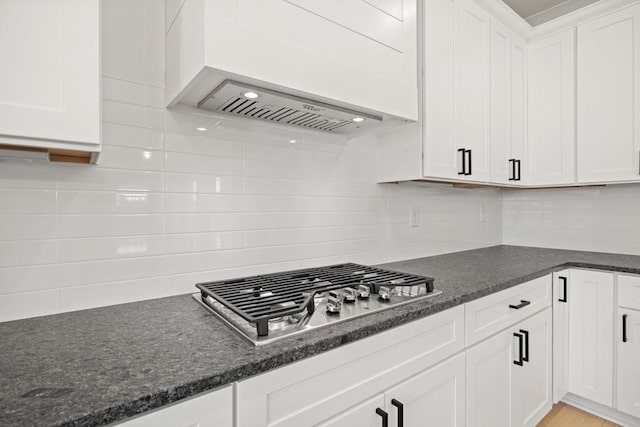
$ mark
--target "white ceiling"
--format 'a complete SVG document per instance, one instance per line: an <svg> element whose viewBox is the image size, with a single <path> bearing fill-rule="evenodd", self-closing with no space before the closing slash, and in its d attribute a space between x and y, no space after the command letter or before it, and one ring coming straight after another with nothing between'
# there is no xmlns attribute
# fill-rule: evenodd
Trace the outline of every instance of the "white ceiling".
<svg viewBox="0 0 640 427"><path fill-rule="evenodd" d="M596 2L600 0L504 0L504 2L529 23L533 26L546 22Z"/></svg>

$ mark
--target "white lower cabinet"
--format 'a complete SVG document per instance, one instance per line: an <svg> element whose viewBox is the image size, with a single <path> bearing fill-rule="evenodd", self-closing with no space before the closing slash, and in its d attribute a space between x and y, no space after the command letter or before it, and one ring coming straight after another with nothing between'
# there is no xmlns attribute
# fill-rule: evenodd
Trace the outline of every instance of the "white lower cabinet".
<svg viewBox="0 0 640 427"><path fill-rule="evenodd" d="M617 409L626 413L640 418L640 294L640 276L618 275L618 311L616 319L617 365Z"/></svg>
<svg viewBox="0 0 640 427"><path fill-rule="evenodd" d="M564 270L553 274L553 403L560 401L569 391L569 307L568 303L569 299L569 284L570 270Z"/></svg>
<svg viewBox="0 0 640 427"><path fill-rule="evenodd" d="M511 425L511 414L513 391L513 371L514 339L512 330L507 330L482 342L467 351L467 427L474 427L493 426L498 427Z"/></svg>
<svg viewBox="0 0 640 427"><path fill-rule="evenodd" d="M377 395L319 424L318 427L381 427L385 422L392 426L416 426L423 425L426 419L431 426L465 427L465 353L461 353L403 382L382 394Z"/></svg>
<svg viewBox="0 0 640 427"><path fill-rule="evenodd" d="M204 394L151 412L116 425L121 427L233 427L233 386L228 386L213 392L208 392Z"/></svg>
<svg viewBox="0 0 640 427"><path fill-rule="evenodd" d="M569 392L609 407L613 407L613 338L614 282L612 273L586 270L571 270L569 288Z"/></svg>
<svg viewBox="0 0 640 427"><path fill-rule="evenodd" d="M535 426L551 408L552 332L551 308L547 309L507 329L467 350L467 426L496 426Z"/></svg>
<svg viewBox="0 0 640 427"><path fill-rule="evenodd" d="M370 426L382 426L383 418L387 418L390 426L397 426L401 406L406 426L421 425L426 413L444 421L433 425L464 426L464 306L459 306L324 353L248 379L237 384L236 409L238 427L290 426L294 427L318 425L335 427Z"/></svg>
<svg viewBox="0 0 640 427"><path fill-rule="evenodd" d="M570 393L609 407L613 407L613 346L614 274L606 272L573 269L555 273L554 279L554 403Z"/></svg>
<svg viewBox="0 0 640 427"><path fill-rule="evenodd" d="M389 416L394 421L389 425L396 426L400 425L400 416L398 404L402 405L402 418L404 426L418 426L426 424L436 426L465 427L465 354L461 353L432 368L405 381L385 393L385 406L389 412ZM353 425L348 423L345 427Z"/></svg>
<svg viewBox="0 0 640 427"><path fill-rule="evenodd" d="M526 359L522 367L514 364L515 404L512 414L514 426L535 426L550 410L552 406L552 316L551 309L550 308L520 323L518 333L522 333L525 346Z"/></svg>
<svg viewBox="0 0 640 427"><path fill-rule="evenodd" d="M618 319L619 323L617 337L617 409L624 412L640 418L640 311L623 309L618 310Z"/></svg>

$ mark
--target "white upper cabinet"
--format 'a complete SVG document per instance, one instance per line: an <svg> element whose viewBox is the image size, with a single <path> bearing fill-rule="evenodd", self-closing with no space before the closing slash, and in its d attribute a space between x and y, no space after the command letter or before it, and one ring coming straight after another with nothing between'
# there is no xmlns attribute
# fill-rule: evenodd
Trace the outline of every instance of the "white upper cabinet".
<svg viewBox="0 0 640 427"><path fill-rule="evenodd" d="M456 100L457 119L456 132L457 144L464 174L459 178L474 181L488 181L490 177L490 144L491 140L490 123L491 96L490 83L490 63L491 15L473 0L461 0L459 27L457 33L457 65L455 70L457 87Z"/></svg>
<svg viewBox="0 0 640 427"><path fill-rule="evenodd" d="M527 173L528 169L527 152L528 128L527 124L528 118L527 100L528 78L528 47L526 41L514 34L511 40L511 55L510 62L511 66L510 107L510 121L511 151L510 158L513 159L511 172L513 179L511 183L520 185L527 184ZM515 163L515 177L513 172L514 167L513 163Z"/></svg>
<svg viewBox="0 0 640 427"><path fill-rule="evenodd" d="M457 179L461 165L458 164L461 160L457 152L458 147L455 137L454 87L455 64L454 45L456 28L455 17L457 11L458 1L450 0L428 0L424 2L423 73L423 121L422 125L424 149L424 176L453 179Z"/></svg>
<svg viewBox="0 0 640 427"><path fill-rule="evenodd" d="M523 172L526 168L523 157L525 152L527 122L526 109L527 47L526 42L498 21L493 19L491 34L491 179L491 183L516 185L524 183Z"/></svg>
<svg viewBox="0 0 640 427"><path fill-rule="evenodd" d="M511 157L510 112L511 101L510 96L511 73L510 58L510 32L505 26L494 20L492 24L490 41L491 51L491 79L490 83L491 91L491 181L508 184L514 179L516 164Z"/></svg>
<svg viewBox="0 0 640 427"><path fill-rule="evenodd" d="M100 4L98 0L52 0L36 3L20 0L2 0L0 4L0 113L0 144L25 147L40 148L44 151L52 149L100 152Z"/></svg>
<svg viewBox="0 0 640 427"><path fill-rule="evenodd" d="M575 180L575 91L574 87L575 75L575 32L573 28L534 42L529 45L529 106L528 177L528 185L552 185L573 184Z"/></svg>
<svg viewBox="0 0 640 427"><path fill-rule="evenodd" d="M421 109L420 123L384 130L378 134L378 180L382 182L408 180L458 181L507 185L524 185L527 132L527 43L516 31L500 21L475 0L425 0L422 4L422 25L420 49L422 54Z"/></svg>
<svg viewBox="0 0 640 427"><path fill-rule="evenodd" d="M640 4L597 18L578 27L577 63L577 80L578 102L577 106L578 178L579 183L634 181L640 181L639 159L640 151L640 100Z"/></svg>
<svg viewBox="0 0 640 427"><path fill-rule="evenodd" d="M178 102L195 106L225 79L237 80L262 87L383 116L413 121L418 120L416 0L352 0L334 1L292 0L186 0L173 20L167 19L167 98L170 107ZM176 1L171 1L171 11L177 10Z"/></svg>

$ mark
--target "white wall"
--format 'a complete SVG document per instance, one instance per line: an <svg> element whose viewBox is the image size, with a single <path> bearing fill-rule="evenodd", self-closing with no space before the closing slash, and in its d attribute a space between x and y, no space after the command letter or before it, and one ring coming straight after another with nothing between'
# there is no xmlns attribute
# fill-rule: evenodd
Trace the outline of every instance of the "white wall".
<svg viewBox="0 0 640 427"><path fill-rule="evenodd" d="M0 163L0 321L192 292L195 282L340 262L377 263L499 244L502 239L500 193L493 190L466 190L418 185L375 185L375 149L366 143L279 127L265 127L254 122L204 115L195 110L167 111L163 108L164 54L164 7L159 0L104 0L103 5L103 153L98 166ZM408 228L409 206L420 206L420 228ZM197 132L196 127L207 127L207 132Z"/></svg>
<svg viewBox="0 0 640 427"><path fill-rule="evenodd" d="M597 188L546 190L503 192L503 243L508 244L631 254L640 255L640 185L616 185Z"/></svg>

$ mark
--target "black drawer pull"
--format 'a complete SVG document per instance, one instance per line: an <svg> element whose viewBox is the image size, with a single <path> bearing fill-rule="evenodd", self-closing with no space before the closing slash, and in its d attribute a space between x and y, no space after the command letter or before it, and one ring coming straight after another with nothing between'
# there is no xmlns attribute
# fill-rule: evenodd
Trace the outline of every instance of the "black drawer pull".
<svg viewBox="0 0 640 427"><path fill-rule="evenodd" d="M398 415L397 418L397 427L403 427L403 404L399 401L395 399L391 399L391 404L397 408Z"/></svg>
<svg viewBox="0 0 640 427"><path fill-rule="evenodd" d="M563 283L563 297L557 300L560 302L562 302L566 303L567 301L567 278L565 277L559 277L560 281L561 279Z"/></svg>
<svg viewBox="0 0 640 427"><path fill-rule="evenodd" d="M523 366L523 335L519 333L514 333L513 335L518 338L518 360L514 360L513 363L519 366Z"/></svg>
<svg viewBox="0 0 640 427"><path fill-rule="evenodd" d="M515 163L517 163L517 178L514 180L518 181L521 181L521 160L516 160Z"/></svg>
<svg viewBox="0 0 640 427"><path fill-rule="evenodd" d="M380 408L376 408L376 414L378 414L382 419L382 427L388 427L388 413L383 410Z"/></svg>
<svg viewBox="0 0 640 427"><path fill-rule="evenodd" d="M519 332L523 334L524 338L524 352L522 358L523 362L529 362L529 332L525 330L520 330Z"/></svg>
<svg viewBox="0 0 640 427"><path fill-rule="evenodd" d="M464 174L467 175L472 175L472 150L468 149L470 150L466 150L466 153L468 153L468 160L469 158L468 165L468 172Z"/></svg>
<svg viewBox="0 0 640 427"><path fill-rule="evenodd" d="M460 153L462 153L462 171L460 171L459 170L458 175L466 175L466 150L463 148L456 150Z"/></svg>
<svg viewBox="0 0 640 427"><path fill-rule="evenodd" d="M516 181L516 159L510 159L509 158L508 163L511 164L511 171L512 175L511 176L508 180L511 181Z"/></svg>
<svg viewBox="0 0 640 427"><path fill-rule="evenodd" d="M623 314L622 317L622 342L626 343L627 341L627 314Z"/></svg>
<svg viewBox="0 0 640 427"><path fill-rule="evenodd" d="M522 308L531 304L531 302L526 300L521 300L520 304L516 305L511 304L510 303L509 308L515 309L517 310Z"/></svg>

